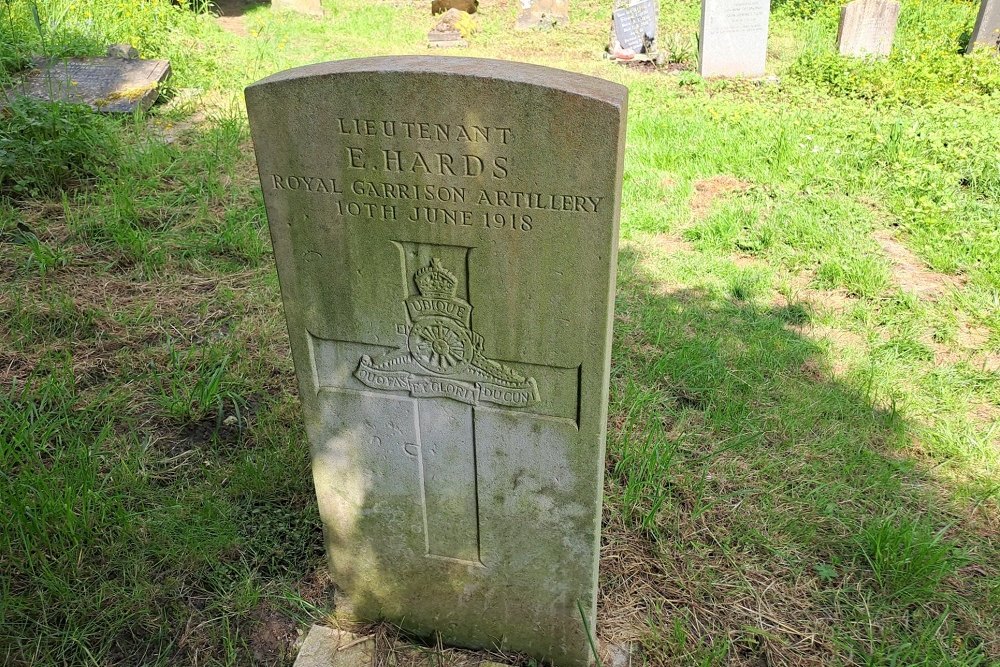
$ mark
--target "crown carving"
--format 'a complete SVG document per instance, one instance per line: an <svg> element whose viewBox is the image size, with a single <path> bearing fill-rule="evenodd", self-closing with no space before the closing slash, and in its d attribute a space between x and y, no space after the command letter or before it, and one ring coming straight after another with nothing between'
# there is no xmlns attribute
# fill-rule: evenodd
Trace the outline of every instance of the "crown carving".
<svg viewBox="0 0 1000 667"><path fill-rule="evenodd" d="M414 279L420 294L427 297L448 298L455 296L458 279L449 271L443 267L439 259L433 258L429 266L423 268L416 272Z"/></svg>

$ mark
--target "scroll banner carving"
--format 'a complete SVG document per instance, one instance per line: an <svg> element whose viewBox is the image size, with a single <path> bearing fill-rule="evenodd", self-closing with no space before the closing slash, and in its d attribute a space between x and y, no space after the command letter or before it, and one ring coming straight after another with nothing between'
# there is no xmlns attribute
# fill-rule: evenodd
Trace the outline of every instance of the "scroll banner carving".
<svg viewBox="0 0 1000 667"><path fill-rule="evenodd" d="M411 396L428 398L439 397L450 398L471 405L478 405L481 401L509 407L527 407L539 401L537 387L533 378L529 378L516 386L507 386L486 382L468 382L443 378L421 376L403 371L383 370L374 366L370 357L364 355L355 374L356 378L371 388L392 391L409 391Z"/></svg>

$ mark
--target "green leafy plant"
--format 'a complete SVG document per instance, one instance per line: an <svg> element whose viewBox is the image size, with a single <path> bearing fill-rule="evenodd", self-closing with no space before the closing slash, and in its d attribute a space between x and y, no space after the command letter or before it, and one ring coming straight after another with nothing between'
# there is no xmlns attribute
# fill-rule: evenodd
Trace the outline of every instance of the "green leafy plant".
<svg viewBox="0 0 1000 667"><path fill-rule="evenodd" d="M667 32L660 39L661 46L663 50L667 55L667 61L670 63L685 64L693 67L696 63L697 59L697 37L692 37L689 33L675 32Z"/></svg>

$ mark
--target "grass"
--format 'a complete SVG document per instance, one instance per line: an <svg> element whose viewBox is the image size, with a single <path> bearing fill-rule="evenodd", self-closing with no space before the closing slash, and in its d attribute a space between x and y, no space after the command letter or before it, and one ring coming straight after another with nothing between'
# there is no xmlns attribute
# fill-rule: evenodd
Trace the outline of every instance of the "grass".
<svg viewBox="0 0 1000 667"><path fill-rule="evenodd" d="M999 665L1000 661L1000 140L1000 58L960 55L977 7L961 0L904 0L894 54L887 62L844 62L834 54L837 4L812 0L774 2L769 67L781 82L703 81L689 70L669 75L621 68L601 60L608 10L599 2L578 0L568 29L537 34L511 32L517 2L483 3L468 55L526 60L609 78L630 86L630 107L613 362L598 640L638 642L649 665ZM0 660L9 665L209 665L290 664L296 630L330 613L332 600L273 263L240 93L243 84L295 64L364 55L425 52L426 8L391 1L326 3L327 20L313 21L250 4L227 32L213 16L154 1L43 0L36 24L25 0L0 3L0 78L9 76L33 54L98 54L108 42L133 41L146 57L170 57L175 74L165 100L146 116L109 120L78 109L23 104L0 116ZM660 28L672 62L692 66L699 6L690 0L663 0Z"/></svg>

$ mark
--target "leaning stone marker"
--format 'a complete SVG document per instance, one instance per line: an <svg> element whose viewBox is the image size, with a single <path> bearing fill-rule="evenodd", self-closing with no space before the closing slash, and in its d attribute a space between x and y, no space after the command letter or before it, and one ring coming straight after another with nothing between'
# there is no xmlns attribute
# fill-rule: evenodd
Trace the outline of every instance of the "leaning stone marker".
<svg viewBox="0 0 1000 667"><path fill-rule="evenodd" d="M327 63L281 72L247 88L247 104L313 461L314 478L333 576L360 618L385 618L419 634L439 633L446 643L520 651L558 665L587 665L594 626L610 348L627 90L616 83L538 66L468 58L386 57Z"/></svg>
<svg viewBox="0 0 1000 667"><path fill-rule="evenodd" d="M72 58L56 60L36 59L31 70L11 89L9 97L23 96L46 101L88 105L98 111L112 113L131 113L137 109L148 110L157 98L159 85L171 75L170 65L168 60L147 60L113 57L96 57L92 58Z"/></svg>
<svg viewBox="0 0 1000 667"><path fill-rule="evenodd" d="M765 66L770 4L768 0L702 0L701 25L699 45L699 73L703 76L762 76L765 72Z"/></svg>
<svg viewBox="0 0 1000 667"><path fill-rule="evenodd" d="M969 53L978 47L985 47L1000 51L1000 0L982 0L981 4L967 50Z"/></svg>
<svg viewBox="0 0 1000 667"><path fill-rule="evenodd" d="M658 16L658 7L657 0L640 0L634 4L613 10L613 26L614 36L621 48L636 53L655 53Z"/></svg>
<svg viewBox="0 0 1000 667"><path fill-rule="evenodd" d="M851 57L886 56L890 54L900 11L900 3L893 0L855 0L845 5L841 10L837 41L840 54Z"/></svg>

